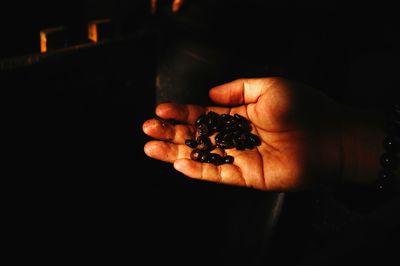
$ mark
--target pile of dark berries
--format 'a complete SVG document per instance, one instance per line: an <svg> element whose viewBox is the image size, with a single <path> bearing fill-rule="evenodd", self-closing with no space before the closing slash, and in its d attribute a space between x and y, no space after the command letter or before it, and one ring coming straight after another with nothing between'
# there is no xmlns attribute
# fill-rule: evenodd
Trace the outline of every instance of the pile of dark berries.
<svg viewBox="0 0 400 266"><path fill-rule="evenodd" d="M212 111L198 117L195 123L198 135L196 139L187 139L185 142L186 145L193 149L191 153L191 159L196 161L210 163L217 165L228 163L229 164L233 163L234 159L232 156L221 156L218 154L210 152L219 147L222 150L235 148L238 150L252 149L261 144L260 139L255 135L251 133L251 126L248 120L244 117L238 114L233 115L225 114L220 115ZM210 136L215 134L215 144L211 141Z"/></svg>

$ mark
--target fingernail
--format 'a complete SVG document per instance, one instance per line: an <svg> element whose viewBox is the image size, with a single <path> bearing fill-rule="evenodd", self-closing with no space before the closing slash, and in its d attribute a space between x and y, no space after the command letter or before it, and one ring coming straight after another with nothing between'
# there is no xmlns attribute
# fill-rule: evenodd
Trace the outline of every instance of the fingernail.
<svg viewBox="0 0 400 266"><path fill-rule="evenodd" d="M144 147L144 151L146 155L151 156L153 150L154 150L152 145L151 145L148 143L146 143Z"/></svg>

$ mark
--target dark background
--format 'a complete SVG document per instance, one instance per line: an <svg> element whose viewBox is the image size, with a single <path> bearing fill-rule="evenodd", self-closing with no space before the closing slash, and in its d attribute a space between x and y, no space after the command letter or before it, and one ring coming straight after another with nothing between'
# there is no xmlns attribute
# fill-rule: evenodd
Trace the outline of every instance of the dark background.
<svg viewBox="0 0 400 266"><path fill-rule="evenodd" d="M285 200L273 238L266 244L262 234L266 215L270 210L265 192L211 184L188 179L174 172L170 165L145 158L142 147L147 139L141 131L141 123L152 116L156 102L170 100L208 104L207 91L211 86L239 77L279 75L304 82L324 92L340 102L357 107L379 110L398 98L399 25L393 7L382 1L369 4L349 4L342 1L217 1L190 1L179 14L171 14L166 0L155 15L150 15L147 1L59 1L55 4L25 3L14 1L2 5L0 65L0 83L4 114L6 156L2 188L5 250L15 264L41 263L63 265L90 264L152 264L167 263L191 265L263 265L280 263L286 265L337 265L345 263L385 264L395 257L395 244L391 245L399 236L398 205L394 199L384 199L364 190L321 192L285 193ZM89 20L111 17L114 23L115 39L85 48L57 51L32 62L39 50L39 31L44 28L63 25L69 28L69 47L86 42L86 25ZM186 50L206 59L205 63L187 55Z"/></svg>

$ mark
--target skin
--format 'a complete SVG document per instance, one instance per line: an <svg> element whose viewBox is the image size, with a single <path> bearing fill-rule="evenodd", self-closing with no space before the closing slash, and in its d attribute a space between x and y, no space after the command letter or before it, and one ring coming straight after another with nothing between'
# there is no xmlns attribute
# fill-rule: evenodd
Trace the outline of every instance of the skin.
<svg viewBox="0 0 400 266"><path fill-rule="evenodd" d="M188 177L231 185L241 186L270 191L284 191L299 190L345 183L370 184L375 180L379 169L379 157L382 152L381 143L384 135L379 117L342 106L320 92L303 84L275 77L270 78L240 79L214 87L209 92L210 99L215 102L216 106L181 105L173 103L162 103L155 108L156 115L162 119L173 119L180 122L174 125L159 119L150 119L143 123L143 132L155 139L145 144L144 151L149 157L174 164L174 168ZM225 150L226 154L234 156L234 163L217 166L207 163L201 163L189 159L191 149L184 144L184 140L195 137L194 123L198 116L211 111L230 114L238 113L252 122L252 132L261 138L261 145L252 150L238 151L234 149Z"/></svg>

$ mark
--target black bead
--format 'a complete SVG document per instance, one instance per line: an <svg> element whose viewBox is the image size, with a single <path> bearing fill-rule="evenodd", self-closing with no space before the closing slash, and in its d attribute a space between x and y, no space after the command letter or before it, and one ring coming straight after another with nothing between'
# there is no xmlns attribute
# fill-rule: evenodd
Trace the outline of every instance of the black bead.
<svg viewBox="0 0 400 266"><path fill-rule="evenodd" d="M387 195L389 191L393 192L391 184L394 179L394 173L391 171L397 167L398 167L398 159L395 154L399 151L400 143L400 105L399 104L391 106L393 108L387 110L386 115L387 119L386 128L386 136L383 142L383 145L385 149L385 153L381 156L380 161L382 169L379 173L377 183L377 190Z"/></svg>
<svg viewBox="0 0 400 266"><path fill-rule="evenodd" d="M388 136L389 137L385 137L384 142L384 146L387 151L392 152L399 150L399 144L397 140L395 138Z"/></svg>
<svg viewBox="0 0 400 266"><path fill-rule="evenodd" d="M384 193L391 191L393 182L394 182L394 175L391 171L387 170L381 170L378 176L378 181L377 179L376 187L379 192L386 192Z"/></svg>
<svg viewBox="0 0 400 266"><path fill-rule="evenodd" d="M392 182L394 178L394 174L391 171L387 170L381 170L379 173L378 177L380 182L384 182L383 183L387 184Z"/></svg>
<svg viewBox="0 0 400 266"><path fill-rule="evenodd" d="M384 153L381 157L380 163L381 161L381 166L386 169L393 169L395 167L396 161L395 157L392 154L388 153Z"/></svg>

